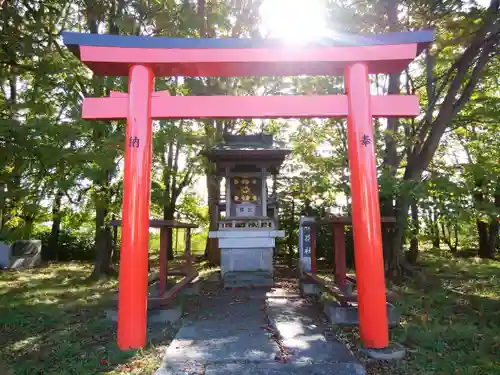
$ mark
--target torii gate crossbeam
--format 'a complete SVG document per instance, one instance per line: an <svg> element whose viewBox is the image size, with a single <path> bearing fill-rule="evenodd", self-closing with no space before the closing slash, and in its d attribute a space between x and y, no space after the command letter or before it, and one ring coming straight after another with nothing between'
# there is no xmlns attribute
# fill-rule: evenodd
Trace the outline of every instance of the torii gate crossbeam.
<svg viewBox="0 0 500 375"><path fill-rule="evenodd" d="M368 348L386 348L389 342L379 204L372 117L415 117L419 114L418 98L414 96L370 96L369 74L401 72L435 38L432 30L422 31L373 35L340 35L334 40L319 40L306 46L294 47L277 40L193 39L63 33L64 42L96 75L129 76L129 93L112 93L108 98L85 98L83 105L83 119L127 119L125 153L122 237L119 284L118 325L118 344L121 349L139 348L146 344L147 283L150 194L150 181L152 150L152 118L178 119L185 118L261 118L348 117L348 151L351 179L355 256L359 305L360 334L364 346ZM154 78L161 76L289 76L294 75L344 75L346 95L246 97L217 96L189 97L170 96L165 92L154 92Z"/></svg>

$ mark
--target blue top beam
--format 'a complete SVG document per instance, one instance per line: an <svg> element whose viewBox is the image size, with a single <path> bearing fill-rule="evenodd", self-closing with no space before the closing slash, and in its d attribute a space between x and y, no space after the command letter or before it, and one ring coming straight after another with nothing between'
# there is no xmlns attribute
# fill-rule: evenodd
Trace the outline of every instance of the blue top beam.
<svg viewBox="0 0 500 375"><path fill-rule="evenodd" d="M237 49L270 48L293 46L293 44L279 39L245 39L223 38L180 38L137 36L125 36L117 35L62 32L64 44L74 52L78 53L79 46L96 46L105 47L138 48L179 49ZM409 32L396 32L380 34L334 34L330 37L321 38L301 45L301 47L318 47L363 46L408 44L415 43L419 44L419 49L425 48L430 43L434 41L434 30L422 30Z"/></svg>

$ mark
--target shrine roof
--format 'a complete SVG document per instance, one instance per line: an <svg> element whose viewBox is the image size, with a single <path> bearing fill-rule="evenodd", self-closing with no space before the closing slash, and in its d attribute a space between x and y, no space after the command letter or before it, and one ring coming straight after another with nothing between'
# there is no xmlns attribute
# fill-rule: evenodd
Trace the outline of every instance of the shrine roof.
<svg viewBox="0 0 500 375"><path fill-rule="evenodd" d="M254 76L277 75L336 75L343 72L344 64L366 60L372 73L388 73L402 70L424 49L434 40L434 30L422 30L410 32L397 32L373 35L336 33L332 37L317 39L306 44L296 45L277 39L194 38L179 38L111 35L64 32L63 39L66 46L97 74L113 76L127 76L130 64L147 64L152 66L157 76Z"/></svg>
<svg viewBox="0 0 500 375"><path fill-rule="evenodd" d="M263 150L280 149L284 149L279 144L275 143L272 135L268 134L256 134L252 135L224 135L223 137L224 143L217 144L215 149L222 150L238 149L241 150L253 150L258 149Z"/></svg>
<svg viewBox="0 0 500 375"><path fill-rule="evenodd" d="M232 158L236 157L245 158L257 158L282 159L292 151L273 141L273 136L266 134L256 134L254 135L245 135L241 136L237 135L224 135L224 143L218 144L208 152L209 158L213 160L223 158Z"/></svg>

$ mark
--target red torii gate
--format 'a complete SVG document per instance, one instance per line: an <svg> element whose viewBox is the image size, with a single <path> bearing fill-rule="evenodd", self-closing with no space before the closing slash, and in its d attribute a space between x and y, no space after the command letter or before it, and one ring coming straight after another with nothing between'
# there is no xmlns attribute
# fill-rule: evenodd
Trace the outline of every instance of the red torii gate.
<svg viewBox="0 0 500 375"><path fill-rule="evenodd" d="M86 98L83 103L83 119L127 119L125 149L122 242L119 279L118 344L121 349L139 348L146 344L148 233L150 201L150 176L152 152L152 119L211 118L313 118L348 117L348 152L351 177L354 234L361 338L366 348L384 348L388 346L388 334L385 287L378 192L372 122L372 117L416 117L419 113L419 105L417 96L371 96L368 74L373 73L392 73L402 71L434 38L433 30L373 35L339 35L333 40L322 40L307 46L295 47L276 40L210 39L193 39L63 33L64 42L95 74L103 76L129 76L129 93L113 93L107 98ZM161 76L290 76L295 75L344 75L346 95L241 97L221 96L188 97L182 96L169 96L168 92L154 92L154 78Z"/></svg>

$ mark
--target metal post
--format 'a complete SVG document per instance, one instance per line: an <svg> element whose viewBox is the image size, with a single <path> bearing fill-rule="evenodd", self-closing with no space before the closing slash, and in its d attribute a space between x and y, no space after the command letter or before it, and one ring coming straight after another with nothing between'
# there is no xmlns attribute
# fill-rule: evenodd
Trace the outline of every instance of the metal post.
<svg viewBox="0 0 500 375"><path fill-rule="evenodd" d="M230 187L231 185L230 168L226 168L226 178L225 176L226 184L226 190L225 194L226 206L226 210L225 217L227 218L231 216L231 189Z"/></svg>
<svg viewBox="0 0 500 375"><path fill-rule="evenodd" d="M154 75L151 68L143 65L133 65L129 71L129 97L125 145L123 211L122 216L123 226L119 281L118 316L118 346L123 350L141 348L146 344L147 294L148 284L148 258L151 162L152 158L152 127L151 110L152 94L154 87Z"/></svg>
<svg viewBox="0 0 500 375"><path fill-rule="evenodd" d="M267 217L267 197L266 168L261 168L261 182L262 186L261 193L261 207L262 215L260 216Z"/></svg>
<svg viewBox="0 0 500 375"><path fill-rule="evenodd" d="M189 265L187 266L191 266L192 262L191 245L191 230L190 228L186 228L186 234L185 240L186 242L185 249L186 263Z"/></svg>
<svg viewBox="0 0 500 375"><path fill-rule="evenodd" d="M371 98L367 63L355 63L345 68L345 82L348 98L348 152L351 175L352 205L356 274L359 308L360 334L363 345L368 348L383 348L388 346L388 328L386 304L386 296L380 222L380 214L374 138L373 133L372 115L370 105Z"/></svg>

